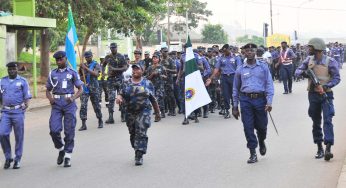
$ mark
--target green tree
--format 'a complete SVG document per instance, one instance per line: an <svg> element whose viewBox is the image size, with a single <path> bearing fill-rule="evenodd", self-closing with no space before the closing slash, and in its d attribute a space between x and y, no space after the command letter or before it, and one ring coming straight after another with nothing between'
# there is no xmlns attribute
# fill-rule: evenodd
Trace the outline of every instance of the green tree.
<svg viewBox="0 0 346 188"><path fill-rule="evenodd" d="M202 33L203 37L202 42L209 43L227 43L228 41L228 37L227 33L223 30L222 25L218 24L215 25L211 24L206 24L202 30Z"/></svg>
<svg viewBox="0 0 346 188"><path fill-rule="evenodd" d="M250 42L255 44L258 45L262 45L264 44L264 40L263 37L259 37L254 35L250 37L248 36L250 35L243 35L245 36L237 37L236 40L239 44L240 43L250 43Z"/></svg>

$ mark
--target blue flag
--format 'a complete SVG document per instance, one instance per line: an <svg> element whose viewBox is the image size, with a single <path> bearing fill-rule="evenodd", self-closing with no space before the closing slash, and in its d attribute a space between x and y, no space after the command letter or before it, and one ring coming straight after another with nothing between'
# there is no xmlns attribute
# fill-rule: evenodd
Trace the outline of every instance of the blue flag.
<svg viewBox="0 0 346 188"><path fill-rule="evenodd" d="M65 50L68 62L69 62L69 65L72 69L77 70L77 65L75 49L74 48L78 40L76 29L74 22L72 13L70 5L69 4L68 10L69 8L68 15L68 27L65 42Z"/></svg>

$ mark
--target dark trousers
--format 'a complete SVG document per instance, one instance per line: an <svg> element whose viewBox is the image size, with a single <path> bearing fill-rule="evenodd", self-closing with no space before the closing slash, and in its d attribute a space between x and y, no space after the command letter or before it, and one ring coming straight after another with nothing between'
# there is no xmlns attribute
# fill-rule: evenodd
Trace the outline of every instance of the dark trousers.
<svg viewBox="0 0 346 188"><path fill-rule="evenodd" d="M319 94L315 92L309 92L308 99L309 97L309 108L308 112L313 122L313 131L312 129L314 143L320 143L324 141L325 145L329 143L333 145L334 143L334 134L333 129L332 118L335 114L333 102L333 93L331 92L327 92L328 100L328 102ZM321 122L322 118L321 114L323 114L323 131L322 133ZM323 132L324 134L324 140L323 137Z"/></svg>
<svg viewBox="0 0 346 188"><path fill-rule="evenodd" d="M240 96L240 102L241 118L243 123L245 136L247 141L247 147L250 149L255 149L258 145L258 141L265 140L266 139L267 129L268 120L267 116L267 112L265 110L266 100L263 96L263 98L251 99L250 97L244 96ZM254 131L256 128L258 140L257 139Z"/></svg>
<svg viewBox="0 0 346 188"><path fill-rule="evenodd" d="M221 76L221 82L222 92L224 99L225 109L228 110L230 109L230 105L231 103L233 107L233 103L232 96L233 86L234 74L229 75L223 74Z"/></svg>
<svg viewBox="0 0 346 188"><path fill-rule="evenodd" d="M288 64L290 65L281 65L280 69L280 73L283 83L285 92L293 91L292 90L292 80L293 68L293 64Z"/></svg>

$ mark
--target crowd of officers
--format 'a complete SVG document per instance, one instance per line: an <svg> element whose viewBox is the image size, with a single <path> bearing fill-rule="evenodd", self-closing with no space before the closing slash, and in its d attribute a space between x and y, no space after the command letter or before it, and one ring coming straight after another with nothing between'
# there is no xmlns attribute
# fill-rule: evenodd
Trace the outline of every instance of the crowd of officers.
<svg viewBox="0 0 346 188"><path fill-rule="evenodd" d="M241 111L247 145L250 150L249 164L257 162L256 148L259 144L261 156L266 154L265 142L268 122L267 113L271 111L274 92L273 80L278 80L284 84L284 94L292 93L293 80L298 81L303 78L306 69L312 69L324 85L312 85L309 81L309 115L313 121L313 133L314 141L318 146L317 158L325 157L326 161L334 157L329 149L334 143L333 126L331 120L334 115L332 88L340 82L339 70L344 62L344 49L342 45L337 43L325 45L323 40L316 38L310 40L307 46L296 45L290 47L284 40L279 48L272 46L268 48L250 43L245 45L240 48L226 44L221 47L214 45L208 48L200 46L193 50L195 59L212 102L193 112L188 117L184 116L183 125L189 124L189 119L199 123L198 117L208 118L209 113L214 113L219 110L219 114L228 120L232 115L238 120ZM52 107L49 123L51 137L55 147L59 151L57 165L64 163L64 167L70 167L74 143L77 107L75 100L80 97L81 105L79 113L82 124L78 131L87 131L87 108L89 97L98 121L98 128L103 128L103 115L100 111L103 97L108 109L106 124L114 124L115 103L119 104L119 116L122 122L126 122L129 130L131 145L135 151L135 165L142 165L148 142L147 131L151 124L152 107L154 111L156 123L167 116L174 116L185 113L184 73L185 55L186 47L181 51L169 51L167 47L163 47L151 55L147 50L143 59L141 49L134 50L134 60L130 61L128 55L118 53L118 47L116 43L110 43L110 52L107 56L101 57L99 63L94 59L91 50L84 53L85 63L81 63L78 71L73 70L67 66L68 62L64 51L59 51L54 54L58 67L50 72L46 85L46 95ZM9 76L3 78L0 84L1 97L3 104L0 132L0 140L6 159L4 169L8 168L13 161L9 139L9 134L14 126L16 140L15 163L13 168L19 169L22 152L24 129L24 113L31 97L26 80L18 75L15 62L7 64ZM325 135L324 139L321 127L321 112L324 118L323 130ZM322 145L323 140L328 147L324 153ZM61 135L63 130L65 135L64 140ZM240 112L237 106L240 102ZM328 98L322 100L321 96ZM253 130L257 130L257 136Z"/></svg>

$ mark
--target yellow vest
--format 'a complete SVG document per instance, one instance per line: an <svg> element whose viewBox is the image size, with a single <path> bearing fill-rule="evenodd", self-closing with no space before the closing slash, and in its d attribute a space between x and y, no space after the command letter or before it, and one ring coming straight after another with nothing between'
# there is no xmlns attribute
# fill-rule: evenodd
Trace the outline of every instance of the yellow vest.
<svg viewBox="0 0 346 188"><path fill-rule="evenodd" d="M104 80L107 80L108 76L107 74L108 72L108 64L107 64L104 71ZM102 72L101 72L98 77L98 80L101 80L102 76ZM102 67L102 66L101 65L101 67Z"/></svg>

